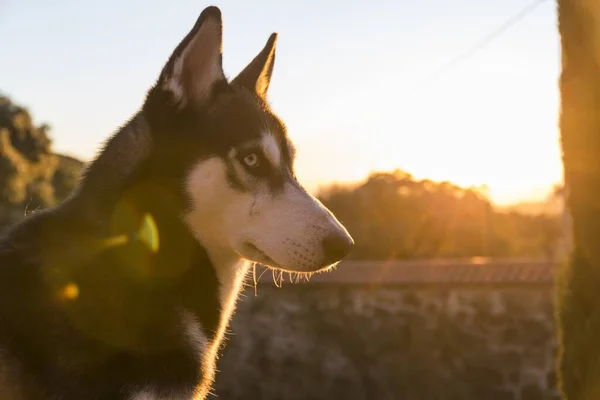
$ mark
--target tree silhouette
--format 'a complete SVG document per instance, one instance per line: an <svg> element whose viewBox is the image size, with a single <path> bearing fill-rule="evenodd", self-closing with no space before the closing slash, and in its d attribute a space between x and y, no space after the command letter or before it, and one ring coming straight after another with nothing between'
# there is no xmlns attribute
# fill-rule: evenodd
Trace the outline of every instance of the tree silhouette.
<svg viewBox="0 0 600 400"><path fill-rule="evenodd" d="M355 239L356 245L353 257L360 259L403 259L410 258L486 256L497 257L530 256L535 257L552 257L553 249L562 235L557 215L527 215L512 211L501 211L495 210L480 188L462 188L448 182L435 182L428 180L416 180L407 172L397 171L374 173L363 183L350 187L336 185L323 189L319 196L322 202L331 209L346 226Z"/></svg>
<svg viewBox="0 0 600 400"><path fill-rule="evenodd" d="M6 224L23 217L27 212L50 206L67 196L77 183L82 163L74 159L52 153L49 135L50 127L46 123L36 128L29 113L24 107L16 105L6 96L0 96L0 225Z"/></svg>

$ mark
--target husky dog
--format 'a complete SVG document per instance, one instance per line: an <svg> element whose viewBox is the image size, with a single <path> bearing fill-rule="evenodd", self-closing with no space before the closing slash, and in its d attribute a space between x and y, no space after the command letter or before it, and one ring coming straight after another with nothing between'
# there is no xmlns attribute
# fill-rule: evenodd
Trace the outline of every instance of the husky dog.
<svg viewBox="0 0 600 400"><path fill-rule="evenodd" d="M33 214L6 230L0 240L0 400L110 400L203 399L209 394L215 374L215 361L239 291L252 261L277 269L298 272L313 272L327 269L345 257L354 245L351 236L328 210L300 186L293 172L294 150L282 121L270 109L265 99L275 60L276 33L271 35L264 48L236 78L228 82L222 70L222 23L220 9L210 6L202 12L193 28L175 49L139 111L110 140L87 169L76 191L59 206Z"/></svg>

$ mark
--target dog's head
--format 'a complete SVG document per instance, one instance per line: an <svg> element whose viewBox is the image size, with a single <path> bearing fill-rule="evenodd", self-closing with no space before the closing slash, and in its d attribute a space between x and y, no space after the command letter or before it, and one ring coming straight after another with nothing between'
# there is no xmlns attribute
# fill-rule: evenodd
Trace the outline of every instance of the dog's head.
<svg viewBox="0 0 600 400"><path fill-rule="evenodd" d="M353 239L333 214L299 184L294 174L294 148L287 135L286 127L268 106L266 99L275 58L276 34L272 34L263 49L237 77L229 82L222 71L222 23L220 11L214 6L203 11L194 27L178 46L164 68L155 86L149 93L144 110L155 134L154 145L163 158L155 165L171 165L170 171L186 171L177 177L184 190L188 205L184 218L194 235L214 257L224 259L240 257L285 270L297 272L312 272L326 268L342 260L353 247Z"/></svg>

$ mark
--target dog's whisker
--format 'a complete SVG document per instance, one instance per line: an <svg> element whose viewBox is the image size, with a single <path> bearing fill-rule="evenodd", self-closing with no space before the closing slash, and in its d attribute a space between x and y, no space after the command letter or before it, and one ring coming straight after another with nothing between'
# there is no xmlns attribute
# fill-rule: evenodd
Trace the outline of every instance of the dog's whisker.
<svg viewBox="0 0 600 400"><path fill-rule="evenodd" d="M258 279L260 282L260 280L265 273L269 270L269 268L265 268L263 272L259 275Z"/></svg>
<svg viewBox="0 0 600 400"><path fill-rule="evenodd" d="M256 263L253 263L252 265L252 269L254 288L254 292L256 298L257 295L257 285L256 268Z"/></svg>
<svg viewBox="0 0 600 400"><path fill-rule="evenodd" d="M276 276L277 272L278 271L273 269L271 270L272 272L273 281L275 285L275 286L279 288L280 286L278 284Z"/></svg>

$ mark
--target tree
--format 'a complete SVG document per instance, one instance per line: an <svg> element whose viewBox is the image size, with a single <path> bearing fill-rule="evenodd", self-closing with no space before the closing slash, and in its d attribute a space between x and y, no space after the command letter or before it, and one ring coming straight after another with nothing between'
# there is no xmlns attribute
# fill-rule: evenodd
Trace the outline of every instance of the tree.
<svg viewBox="0 0 600 400"><path fill-rule="evenodd" d="M36 128L27 109L13 103L8 97L0 95L0 226L22 218L27 212L53 205L67 196L77 183L82 165L80 161L65 156L54 154L51 149L51 141L48 135L51 128L46 123Z"/></svg>
<svg viewBox="0 0 600 400"><path fill-rule="evenodd" d="M381 260L414 258L487 256L496 257L526 256L531 257L553 257L553 250L560 238L561 232L558 215L527 215L512 211L501 211L494 208L480 188L462 188L448 182L434 182L430 180L418 180L403 171L396 170L389 172L374 172L367 180L352 187L332 186L322 191L319 197L344 224L355 239L356 245L352 257L360 259Z"/></svg>
<svg viewBox="0 0 600 400"><path fill-rule="evenodd" d="M560 125L568 210L572 217L573 248L570 262L564 266L559 277L557 294L559 335L559 384L565 397L571 400L600 400L600 2L596 0L558 0L558 17L562 48L562 71L560 80L561 104Z"/></svg>

